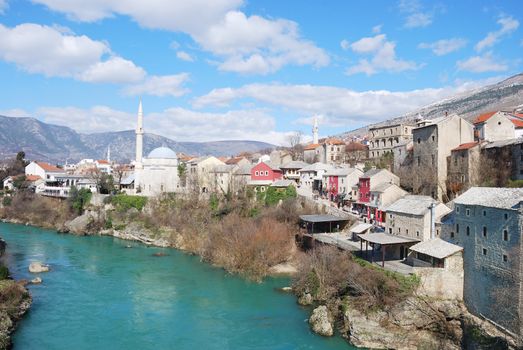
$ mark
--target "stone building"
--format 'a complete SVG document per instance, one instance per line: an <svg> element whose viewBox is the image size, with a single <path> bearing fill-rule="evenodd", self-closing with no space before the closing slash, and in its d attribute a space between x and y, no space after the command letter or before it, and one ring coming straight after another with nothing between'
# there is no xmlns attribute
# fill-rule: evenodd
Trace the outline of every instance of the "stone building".
<svg viewBox="0 0 523 350"><path fill-rule="evenodd" d="M135 168L135 193L140 195L149 196L156 196L162 193L171 192L175 192L179 190L178 163L176 153L167 147L159 147L150 152L147 157L142 159L140 168Z"/></svg>
<svg viewBox="0 0 523 350"><path fill-rule="evenodd" d="M522 334L523 324L520 323L523 300L522 271L523 267L521 258L522 254L523 206L523 188L501 188L473 187L454 200L454 211L443 220L442 238L464 248L464 302L470 312L478 316L486 318L519 336Z"/></svg>
<svg viewBox="0 0 523 350"><path fill-rule="evenodd" d="M523 135L523 114L500 111L488 112L477 117L474 121L474 136L477 141L499 141L517 138Z"/></svg>
<svg viewBox="0 0 523 350"><path fill-rule="evenodd" d="M212 190L219 193L227 193L233 189L233 172L239 168L239 166L234 164L225 164L223 165L218 165L213 168L210 172L214 186Z"/></svg>
<svg viewBox="0 0 523 350"><path fill-rule="evenodd" d="M305 189L311 192L315 191L322 192L323 190L323 174L333 169L332 165L319 162L310 165L299 170L300 176L300 187Z"/></svg>
<svg viewBox="0 0 523 350"><path fill-rule="evenodd" d="M519 138L492 142L483 144L482 154L484 155L481 166L483 172L488 172L487 177L493 177L486 180L493 185L501 187L506 186L508 180L523 180L523 137Z"/></svg>
<svg viewBox="0 0 523 350"><path fill-rule="evenodd" d="M205 156L192 159L187 162L187 179L191 190L197 189L201 192L208 192L213 189L214 185L214 178L211 172L215 167L226 164L214 156Z"/></svg>
<svg viewBox="0 0 523 350"><path fill-rule="evenodd" d="M328 194L330 200L336 200L337 196L341 196L345 197L345 195L351 192L352 187L356 185L359 181L359 177L364 174L361 170L353 168L337 168L326 171L322 176L322 187Z"/></svg>
<svg viewBox="0 0 523 350"><path fill-rule="evenodd" d="M412 132L413 126L405 124L394 124L392 125L375 127L369 128L369 158L378 158L382 156L387 152L391 152L395 146L402 144L407 144L412 138Z"/></svg>
<svg viewBox="0 0 523 350"><path fill-rule="evenodd" d="M300 170L310 165L306 163L301 161L290 161L280 166L281 171L282 170L284 179L292 180L296 183L299 183L300 177L300 175L299 170Z"/></svg>
<svg viewBox="0 0 523 350"><path fill-rule="evenodd" d="M384 209L408 193L394 183L385 182L378 185L371 189L370 194L370 201L367 206L368 211L367 215L371 220L371 222L381 226L383 225L386 219Z"/></svg>
<svg viewBox="0 0 523 350"><path fill-rule="evenodd" d="M342 163L345 159L345 143L337 138L329 138L322 140L318 143L313 143L305 146L304 151L304 161L308 163L314 163L318 162L332 164L338 164Z"/></svg>
<svg viewBox="0 0 523 350"><path fill-rule="evenodd" d="M385 208L386 216L385 231L390 234L399 235L416 239L420 241L426 241L432 238L437 238L442 234L438 224L443 216L451 212L451 209L442 203L438 202L429 196L407 195Z"/></svg>
<svg viewBox="0 0 523 350"><path fill-rule="evenodd" d="M413 179L413 185L414 193L428 195L439 200L448 199L446 186L447 174L447 157L451 155L451 150L464 143L473 142L473 126L467 121L455 114L454 114L432 120L426 120L418 124L418 126L412 130L413 136L413 162L411 172Z"/></svg>
<svg viewBox="0 0 523 350"><path fill-rule="evenodd" d="M458 195L464 192L471 187L480 185L481 181L480 175L481 149L480 143L476 142L471 142L462 144L451 150L451 154L447 159L447 183L446 183L449 199L453 199Z"/></svg>
<svg viewBox="0 0 523 350"><path fill-rule="evenodd" d="M312 164L320 161L322 153L322 147L320 144L316 143L312 143L304 147L303 156L304 161L309 164Z"/></svg>

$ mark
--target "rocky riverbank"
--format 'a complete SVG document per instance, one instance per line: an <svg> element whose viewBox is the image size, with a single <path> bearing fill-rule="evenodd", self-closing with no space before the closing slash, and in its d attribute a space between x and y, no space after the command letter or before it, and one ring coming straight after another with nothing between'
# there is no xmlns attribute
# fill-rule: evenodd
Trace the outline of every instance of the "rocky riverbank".
<svg viewBox="0 0 523 350"><path fill-rule="evenodd" d="M0 282L0 349L6 349L10 347L11 343L11 334L16 327L17 323L29 309L32 302L31 296L25 286L25 281L18 282L8 278L8 269L2 264L0 264L1 274L2 274ZM0 257L2 256L6 248L5 241L0 239Z"/></svg>

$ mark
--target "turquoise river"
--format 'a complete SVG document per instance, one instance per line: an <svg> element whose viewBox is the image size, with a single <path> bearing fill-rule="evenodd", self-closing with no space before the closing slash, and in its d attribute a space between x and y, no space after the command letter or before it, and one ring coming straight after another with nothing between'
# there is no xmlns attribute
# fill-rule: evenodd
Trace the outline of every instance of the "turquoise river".
<svg viewBox="0 0 523 350"><path fill-rule="evenodd" d="M30 279L35 277L27 271L31 261L40 261L50 265L51 272L41 274L44 284L28 286L33 297L33 306L20 323L13 337L14 349L288 349L352 349L341 337L323 338L312 333L307 325L308 310L297 306L294 296L280 292L278 288L288 285L290 281L285 278L269 279L260 284L252 283L226 273L222 270L200 262L198 257L188 255L173 249L154 248L109 237L60 235L55 232L27 226L0 224L0 236L8 243L4 259L15 279ZM161 257L153 256L158 251L168 255Z"/></svg>

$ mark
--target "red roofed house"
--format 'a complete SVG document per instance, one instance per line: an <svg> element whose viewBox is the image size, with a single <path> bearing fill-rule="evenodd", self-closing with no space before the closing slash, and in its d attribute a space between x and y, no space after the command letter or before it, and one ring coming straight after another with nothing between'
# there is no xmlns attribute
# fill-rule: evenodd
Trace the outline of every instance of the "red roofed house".
<svg viewBox="0 0 523 350"><path fill-rule="evenodd" d="M310 163L314 163L318 162L330 164L341 163L344 161L345 153L345 144L343 141L336 138L329 138L322 140L318 143L316 143L305 146L304 151L304 158L305 162Z"/></svg>
<svg viewBox="0 0 523 350"><path fill-rule="evenodd" d="M264 192L267 186L271 185L274 182L283 178L282 171L281 169L269 163L261 162L254 166L251 170L251 178L247 185L254 186Z"/></svg>
<svg viewBox="0 0 523 350"><path fill-rule="evenodd" d="M523 135L523 115L516 113L499 111L497 112L491 112L485 113L477 117L474 121L474 135L476 141L497 141L517 138Z"/></svg>
<svg viewBox="0 0 523 350"><path fill-rule="evenodd" d="M447 159L447 191L451 200L463 193L471 187L479 185L481 181L480 176L481 143L477 142L469 142L460 145L457 147L451 150L451 154Z"/></svg>
<svg viewBox="0 0 523 350"><path fill-rule="evenodd" d="M323 147L319 144L310 144L304 147L304 161L310 164L321 161L320 160Z"/></svg>
<svg viewBox="0 0 523 350"><path fill-rule="evenodd" d="M25 176L35 175L45 180L54 180L55 176L62 175L66 172L64 170L53 165L43 162L39 162L33 161L25 167Z"/></svg>

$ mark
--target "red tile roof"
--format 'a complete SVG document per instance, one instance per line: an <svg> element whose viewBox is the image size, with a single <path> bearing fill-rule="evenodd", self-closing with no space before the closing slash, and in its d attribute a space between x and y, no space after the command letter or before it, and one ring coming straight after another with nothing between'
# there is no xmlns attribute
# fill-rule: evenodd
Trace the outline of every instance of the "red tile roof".
<svg viewBox="0 0 523 350"><path fill-rule="evenodd" d="M63 172L64 170L57 167L48 163L42 162L36 162L37 166L38 165L47 172Z"/></svg>
<svg viewBox="0 0 523 350"><path fill-rule="evenodd" d="M350 142L346 144L346 151L364 151L368 150L368 146L358 142Z"/></svg>
<svg viewBox="0 0 523 350"><path fill-rule="evenodd" d="M474 124L477 124L482 123L486 121L492 117L493 115L497 113L495 110L494 112L490 112L482 114L479 116L474 120Z"/></svg>
<svg viewBox="0 0 523 350"><path fill-rule="evenodd" d="M100 164L108 164L110 163L106 160L98 160L96 161Z"/></svg>
<svg viewBox="0 0 523 350"><path fill-rule="evenodd" d="M33 182L41 179L41 177L37 175L27 175L26 177L26 181Z"/></svg>
<svg viewBox="0 0 523 350"><path fill-rule="evenodd" d="M467 150L472 148L477 145L478 145L478 142L468 142L470 143L465 143L460 145L452 150L453 151Z"/></svg>
<svg viewBox="0 0 523 350"><path fill-rule="evenodd" d="M304 149L305 150L313 150L320 146L320 144L309 144L311 145L307 145Z"/></svg>
<svg viewBox="0 0 523 350"><path fill-rule="evenodd" d="M334 145L344 145L344 142L339 139L335 138L329 138L324 141L325 144Z"/></svg>
<svg viewBox="0 0 523 350"><path fill-rule="evenodd" d="M245 157L234 157L229 159L225 162L225 163L229 165L233 165L237 164L243 159L245 159Z"/></svg>
<svg viewBox="0 0 523 350"><path fill-rule="evenodd" d="M512 123L514 124L516 128L523 128L523 120L519 119L511 118Z"/></svg>

